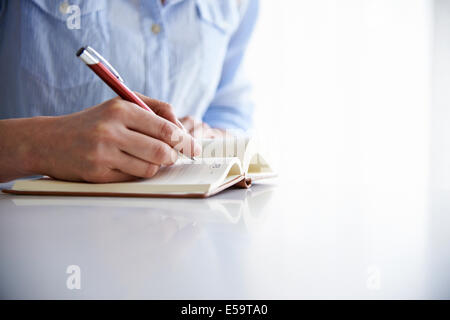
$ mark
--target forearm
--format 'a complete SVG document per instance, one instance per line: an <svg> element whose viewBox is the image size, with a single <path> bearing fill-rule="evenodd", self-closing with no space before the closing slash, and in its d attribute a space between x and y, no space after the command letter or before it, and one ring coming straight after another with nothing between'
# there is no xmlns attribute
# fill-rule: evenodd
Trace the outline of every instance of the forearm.
<svg viewBox="0 0 450 320"><path fill-rule="evenodd" d="M33 118L13 119L4 120L0 120L0 182L6 182L17 178L41 173L39 169L39 148L45 148L42 141L48 141L49 137L44 137L45 128L52 118L48 117L37 117Z"/></svg>

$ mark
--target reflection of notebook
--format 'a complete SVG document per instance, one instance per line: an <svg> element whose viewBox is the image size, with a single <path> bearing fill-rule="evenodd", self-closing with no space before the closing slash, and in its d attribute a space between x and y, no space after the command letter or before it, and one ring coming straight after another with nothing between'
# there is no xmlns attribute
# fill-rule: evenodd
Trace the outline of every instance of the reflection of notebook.
<svg viewBox="0 0 450 320"><path fill-rule="evenodd" d="M270 200L274 187L272 184L261 183L255 185L250 189L243 190L235 189L207 199L188 199L182 198L169 200L161 198L148 199L142 198L127 198L79 197L59 197L53 196L43 197L37 196L15 197L10 200L17 206L26 207L42 207L87 208L88 210L95 209L96 214L105 213L109 215L113 212L111 208L127 208L129 213L151 213L166 218L171 218L177 221L182 225L191 223L226 224L238 224L244 214L244 224L261 224L263 216L266 211L264 208ZM82 209L76 211L81 213Z"/></svg>
<svg viewBox="0 0 450 320"><path fill-rule="evenodd" d="M19 180L14 184L12 189L2 191L7 193L22 194L49 195L105 196L159 197L208 197L232 186L249 187L252 180L256 180L275 176L274 172L267 163L255 150L253 143L250 139L237 138L223 140L219 139L202 141L203 149L203 155L196 161L181 159L172 166L163 168L152 178L132 182L99 184L60 181L49 178L45 178L30 180Z"/></svg>

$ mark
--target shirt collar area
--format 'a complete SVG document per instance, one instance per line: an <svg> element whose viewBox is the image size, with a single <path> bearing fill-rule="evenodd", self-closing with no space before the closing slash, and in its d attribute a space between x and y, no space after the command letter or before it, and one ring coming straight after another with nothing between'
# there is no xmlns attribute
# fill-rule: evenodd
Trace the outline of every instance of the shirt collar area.
<svg viewBox="0 0 450 320"><path fill-rule="evenodd" d="M166 7L168 7L176 4L185 0L165 0L165 2L163 6ZM158 0L161 1L161 6L162 4L162 0Z"/></svg>

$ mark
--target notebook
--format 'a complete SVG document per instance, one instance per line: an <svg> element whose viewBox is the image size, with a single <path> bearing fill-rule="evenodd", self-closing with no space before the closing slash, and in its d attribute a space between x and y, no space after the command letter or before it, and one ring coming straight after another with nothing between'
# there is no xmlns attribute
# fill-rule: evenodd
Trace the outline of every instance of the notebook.
<svg viewBox="0 0 450 320"><path fill-rule="evenodd" d="M61 181L46 177L38 179L20 180L16 181L11 189L4 190L2 192L16 194L49 195L84 196L108 196L131 197L181 197L204 198L211 196L231 187L250 188L252 181L274 177L277 175L259 152L258 154L255 144L251 138L235 138L222 139L206 139L201 141L203 149L202 156L195 161L185 158L181 158L172 166L162 167L154 177L130 182L112 183L101 184L91 183Z"/></svg>

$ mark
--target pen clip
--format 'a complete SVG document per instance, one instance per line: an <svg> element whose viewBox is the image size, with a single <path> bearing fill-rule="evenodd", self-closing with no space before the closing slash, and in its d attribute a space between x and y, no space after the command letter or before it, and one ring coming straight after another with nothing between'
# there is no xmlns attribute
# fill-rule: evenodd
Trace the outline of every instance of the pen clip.
<svg viewBox="0 0 450 320"><path fill-rule="evenodd" d="M85 49L87 51L92 55L96 57L99 60L106 66L108 67L113 74L113 75L117 77L117 79L123 83L124 81L122 77L120 75L105 58L102 57L97 51L92 48L88 46L86 46Z"/></svg>

